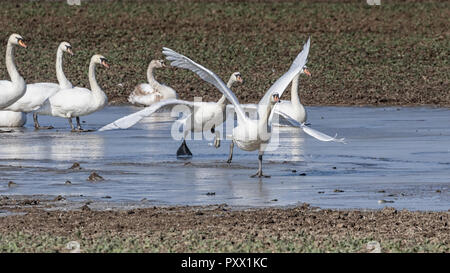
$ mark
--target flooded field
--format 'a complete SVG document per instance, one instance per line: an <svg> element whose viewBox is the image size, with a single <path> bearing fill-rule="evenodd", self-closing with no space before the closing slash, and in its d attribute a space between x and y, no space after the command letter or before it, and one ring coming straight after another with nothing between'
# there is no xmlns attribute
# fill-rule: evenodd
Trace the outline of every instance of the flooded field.
<svg viewBox="0 0 450 273"><path fill-rule="evenodd" d="M171 139L172 118L162 113L127 130L100 132L70 133L67 120L40 116L41 125L53 125L57 129L34 131L31 115L25 127L0 134L0 195L26 195L63 196L69 201L94 200L105 206L119 206L130 204L146 206L161 205L201 205L225 203L232 206L254 207L269 206L289 206L305 202L323 208L366 208L375 209L387 206L415 210L428 210L445 211L450 209L450 109L409 107L404 108L334 107L308 107L308 116L313 128L328 134L346 138L347 144L320 142L293 128L277 128L280 143L278 149L266 153L263 162L264 171L273 177L261 179L249 178L257 169L257 152L247 153L236 148L231 166L226 163L229 150L229 141L223 141L220 149L215 149L208 140L187 141L194 157L188 160L179 160L174 156L181 141ZM82 118L85 129L96 129L123 116L141 109L129 106L106 107L103 111ZM93 171L105 179L96 182L86 181ZM82 169L70 169L74 162L78 162Z"/></svg>

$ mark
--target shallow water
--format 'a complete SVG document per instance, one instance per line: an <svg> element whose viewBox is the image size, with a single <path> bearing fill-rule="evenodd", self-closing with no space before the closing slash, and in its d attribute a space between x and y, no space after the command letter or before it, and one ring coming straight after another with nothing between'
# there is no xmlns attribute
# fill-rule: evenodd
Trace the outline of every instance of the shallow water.
<svg viewBox="0 0 450 273"><path fill-rule="evenodd" d="M187 141L194 156L191 160L178 160L175 155L180 142L170 137L171 118L164 112L129 129L103 132L70 133L67 120L40 116L41 125L52 124L57 129L34 131L31 115L24 129L16 129L11 133L0 133L0 195L63 195L69 200L96 200L116 203L139 202L144 199L147 205L200 205L224 203L234 206L256 207L263 206L287 206L305 202L324 208L365 208L376 209L386 206L416 210L450 210L450 109L436 108L416 108L320 107L308 107L308 118L314 128L331 135L337 134L347 139L347 144L320 142L293 128L276 128L280 144L278 148L265 154L263 164L264 171L273 177L266 179L249 178L257 169L257 152L244 152L235 147L232 165L225 163L229 150L229 141L223 141L220 149L215 149L208 140ZM96 129L118 118L141 109L136 107L107 107L102 111L83 118L85 129ZM93 170L106 180L93 183L86 180ZM75 161L81 164L82 170L68 169ZM8 181L13 181L18 185L8 188ZM71 185L64 185L67 180L71 181ZM390 203L379 203L383 199Z"/></svg>

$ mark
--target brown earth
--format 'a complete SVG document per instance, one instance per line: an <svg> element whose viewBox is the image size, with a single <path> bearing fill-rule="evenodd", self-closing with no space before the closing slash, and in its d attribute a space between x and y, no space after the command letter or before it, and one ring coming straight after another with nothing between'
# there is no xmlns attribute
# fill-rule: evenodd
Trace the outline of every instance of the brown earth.
<svg viewBox="0 0 450 273"><path fill-rule="evenodd" d="M373 240L379 241L384 251L416 251L450 252L450 212L414 212L390 208L374 211L317 209L306 204L290 208L236 209L224 205L139 208L130 210L97 211L90 208L94 203L80 204L73 210L47 210L58 206L64 199L45 200L33 197L19 199L4 197L0 199L0 210L26 213L23 215L0 217L0 233L3 238L17 234L22 234L28 238L40 238L40 236L61 237L71 240L79 240L88 245L105 237L118 239L124 244L126 238L133 238L133 242L144 239L149 246L139 251L185 252L210 251L218 252L227 251L285 252L298 251L347 251L366 252L366 242ZM62 245L47 248L40 251L61 251ZM347 242L350 246L342 246L343 242ZM39 251L25 248L24 251ZM307 245L312 248L300 248ZM431 249L425 247L432 245Z"/></svg>
<svg viewBox="0 0 450 273"><path fill-rule="evenodd" d="M65 70L68 77L75 85L87 86L87 69L90 56L97 53L107 56L112 65L109 70L99 70L97 78L112 103L124 103L136 84L146 81L145 73L148 62L153 58L162 58L161 47L167 46L210 68L226 81L232 71L241 71L246 84L233 88L241 102L256 102L276 79L286 71L308 37L312 38L308 65L313 77L302 77L300 95L305 105L425 105L450 106L449 78L450 74L449 57L450 1L382 1L382 6L369 6L363 1L308 1L304 2L276 1L100 1L82 2L81 6L69 6L63 1L1 1L0 13L1 38L0 51L4 51L7 37L13 32L18 32L28 39L29 49L16 51L18 67L28 82L55 81L54 64L56 47L60 41L66 40L72 43L76 56L65 58ZM191 72L173 68L156 71L157 79L177 90L180 98L192 100L194 96L202 96L204 100L218 100L220 93ZM0 72L0 79L8 78L4 67ZM4 63L3 54L0 54L0 63ZM289 91L283 96L288 99Z"/></svg>

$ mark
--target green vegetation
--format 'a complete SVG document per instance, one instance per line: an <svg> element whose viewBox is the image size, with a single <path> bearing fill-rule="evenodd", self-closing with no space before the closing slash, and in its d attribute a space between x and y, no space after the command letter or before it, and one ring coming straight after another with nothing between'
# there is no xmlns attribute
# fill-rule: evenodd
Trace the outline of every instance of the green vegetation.
<svg viewBox="0 0 450 273"><path fill-rule="evenodd" d="M350 237L344 238L320 237L316 238L305 234L294 234L280 239L275 236L262 239L249 235L245 235L241 238L232 237L228 240L220 240L212 238L206 233L202 234L191 230L180 232L163 234L157 233L152 233L135 236L114 236L110 234L99 234L95 236L86 235L80 232L73 237L42 235L32 235L23 233L0 235L0 253L11 252L70 252L66 245L71 241L77 241L80 245L80 252L94 253L138 252L267 252L368 252L367 243L373 240L372 238L359 239ZM448 245L431 242L422 242L396 240L392 241L380 241L381 252L450 252Z"/></svg>
<svg viewBox="0 0 450 273"><path fill-rule="evenodd" d="M280 2L232 2L220 3L201 1L96 1L82 2L82 6L69 6L63 1L2 1L0 12L1 36L5 42L10 33L17 32L29 39L29 49L16 52L18 67L28 82L56 81L54 66L56 48L61 40L72 42L76 55L65 59L65 72L73 84L87 86L87 69L90 56L97 53L107 56L112 64L111 69L98 71L98 80L113 102L123 102L136 84L146 80L145 73L148 62L153 58L162 58L161 47L167 46L206 66L226 80L232 71L240 71L245 79L245 86L235 88L238 98L244 102L256 102L272 83L285 72L309 35L313 37L308 66L314 76L302 79L301 98L305 104L350 105L414 105L419 104L450 105L449 79L450 75L449 56L450 41L449 32L450 3L446 1L409 2L401 1L384 1L381 6L370 6L361 1L345 3L304 2L300 3ZM157 71L157 78L177 90L182 99L191 99L195 96L203 96L205 101L219 99L219 93L191 72L170 68ZM0 78L6 79L6 69L2 66ZM0 63L4 63L3 54L0 54ZM4 51L5 46L2 42L0 50Z"/></svg>

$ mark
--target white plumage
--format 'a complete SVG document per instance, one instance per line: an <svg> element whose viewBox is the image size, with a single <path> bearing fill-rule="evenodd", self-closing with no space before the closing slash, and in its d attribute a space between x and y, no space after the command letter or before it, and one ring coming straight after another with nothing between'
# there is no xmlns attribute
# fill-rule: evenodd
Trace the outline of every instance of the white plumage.
<svg viewBox="0 0 450 273"><path fill-rule="evenodd" d="M79 116L85 116L102 109L107 105L107 97L96 81L95 72L95 65L102 65L108 68L109 66L105 57L101 55L94 55L91 59L89 69L89 79L91 90L87 89L88 88L77 87L61 90L47 100L45 102L41 108L37 110L37 114L49 115L57 117L68 118L72 131L83 131L83 130L79 121ZM73 116L77 118L77 129L73 128L72 120Z"/></svg>
<svg viewBox="0 0 450 273"><path fill-rule="evenodd" d="M6 63L7 70L10 77L11 81L4 80L0 81L0 109L3 109L14 103L24 95L26 90L26 84L24 80L19 73L16 67L14 60L14 46L18 45L25 48L27 47L22 37L18 34L11 34L8 40L5 59Z"/></svg>
<svg viewBox="0 0 450 273"><path fill-rule="evenodd" d="M177 95L175 90L163 84L161 84L154 78L153 71L156 68L160 68L165 67L163 60L152 60L148 66L147 73L147 77L148 83L144 83L137 85L132 93L128 96L128 101L133 104L139 104L149 106L153 104L164 100L171 99L176 99Z"/></svg>
<svg viewBox="0 0 450 273"><path fill-rule="evenodd" d="M252 120L246 117L243 109L235 96L232 92L223 82L218 76L208 69L196 63L190 59L170 49L164 48L163 52L172 63L173 66L188 69L198 74L201 78L217 87L233 105L236 112L238 125L233 129L229 160L231 162L234 143L240 148L247 151L259 150L258 163L259 161L259 168L257 172L254 176L260 177L264 176L262 172L262 159L264 151L270 139L271 114L273 107L278 101L286 88L296 75L302 70L306 63L310 45L310 40L309 38L303 49L296 58L288 71L275 82L269 89L258 104L257 109L259 118L256 120Z"/></svg>

